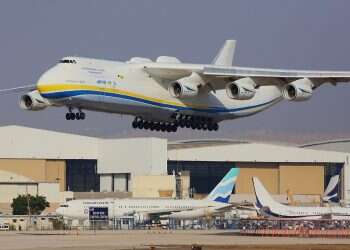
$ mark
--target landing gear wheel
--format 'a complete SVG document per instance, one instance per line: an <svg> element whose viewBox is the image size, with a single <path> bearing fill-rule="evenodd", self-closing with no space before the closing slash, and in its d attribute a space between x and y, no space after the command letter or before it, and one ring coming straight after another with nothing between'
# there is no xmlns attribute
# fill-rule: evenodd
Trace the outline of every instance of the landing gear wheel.
<svg viewBox="0 0 350 250"><path fill-rule="evenodd" d="M67 119L65 120L70 120L71 119L70 114L71 113L66 113L65 118Z"/></svg>
<svg viewBox="0 0 350 250"><path fill-rule="evenodd" d="M165 124L161 124L160 128L162 132L165 132L166 130L166 125Z"/></svg>
<svg viewBox="0 0 350 250"><path fill-rule="evenodd" d="M76 113L75 116L77 120L80 120L81 118L80 113Z"/></svg>
<svg viewBox="0 0 350 250"><path fill-rule="evenodd" d="M75 118L75 113L70 113L70 120L75 120L76 116Z"/></svg>
<svg viewBox="0 0 350 250"><path fill-rule="evenodd" d="M132 123L132 127L135 129L138 128L138 123L134 120Z"/></svg>
<svg viewBox="0 0 350 250"><path fill-rule="evenodd" d="M216 131L220 128L219 127L217 123L216 123L214 124L213 125L213 130Z"/></svg>
<svg viewBox="0 0 350 250"><path fill-rule="evenodd" d="M86 116L84 112L81 112L80 114L80 118L81 120L85 120Z"/></svg>

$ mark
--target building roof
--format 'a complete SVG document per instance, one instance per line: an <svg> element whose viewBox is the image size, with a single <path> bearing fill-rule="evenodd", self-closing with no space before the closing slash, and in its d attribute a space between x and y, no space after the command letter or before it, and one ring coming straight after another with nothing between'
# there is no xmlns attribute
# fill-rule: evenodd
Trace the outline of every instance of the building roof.
<svg viewBox="0 0 350 250"><path fill-rule="evenodd" d="M32 128L17 126L4 126L0 128L0 158L52 159L97 159L100 166L104 166L102 172L110 172L118 161L118 168L122 170L124 165L128 165L127 170L131 167L144 169L145 160L152 162L153 165L162 165L166 164L166 159L171 160L204 161L233 161L250 162L254 161L267 162L344 162L346 157L344 153L326 151L321 149L314 150L313 145L338 145L344 143L348 146L349 150L344 152L350 152L350 140L345 139L341 140L303 145L299 147L272 143L254 142L242 140L215 139L187 140L168 142L164 139L154 138L141 138L107 139L65 133ZM141 157L135 157L136 152Z"/></svg>

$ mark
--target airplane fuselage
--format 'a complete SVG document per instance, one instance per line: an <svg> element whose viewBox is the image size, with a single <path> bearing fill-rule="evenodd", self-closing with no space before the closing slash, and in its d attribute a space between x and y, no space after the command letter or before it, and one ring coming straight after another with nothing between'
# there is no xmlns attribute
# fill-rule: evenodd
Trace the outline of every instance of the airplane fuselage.
<svg viewBox="0 0 350 250"><path fill-rule="evenodd" d="M111 219L116 217L131 216L144 217L148 218L150 214L169 214L175 211L183 211L203 208L218 207L222 206L223 203L207 200L195 200L157 199L103 199L101 200L73 200L61 205L56 211L60 215L67 218L78 219L89 219L89 210L92 208L104 208L107 210L108 218Z"/></svg>
<svg viewBox="0 0 350 250"><path fill-rule="evenodd" d="M172 122L176 114L202 117L206 117L216 122L252 115L269 107L281 100L281 90L276 86L263 86L257 89L255 96L248 100L234 100L228 97L224 89L210 92L199 93L196 97L180 98L175 98L170 95L167 86L144 71L142 63L129 63L83 58L70 58L76 63L60 63L50 69L41 76L37 84L37 88L41 96L48 100L50 105L113 113L133 115L149 121Z"/></svg>

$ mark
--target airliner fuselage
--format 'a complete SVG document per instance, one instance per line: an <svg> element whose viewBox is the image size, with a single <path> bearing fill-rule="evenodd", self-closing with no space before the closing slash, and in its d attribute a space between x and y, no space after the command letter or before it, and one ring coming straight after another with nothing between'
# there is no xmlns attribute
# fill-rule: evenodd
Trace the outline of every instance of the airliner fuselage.
<svg viewBox="0 0 350 250"><path fill-rule="evenodd" d="M248 100L233 100L228 97L224 89L213 92L207 91L191 98L182 99L173 97L169 94L167 86L145 72L142 63L127 63L85 58L70 57L63 59L56 65L43 74L39 79L37 85L38 94L44 98L46 103L53 106L67 106L70 111L66 116L67 120L80 119L86 118L82 110L87 110L132 115L143 121L155 124L174 124L181 115L184 121L183 127L193 127L189 121L195 117L198 121L207 120L213 125L209 130L215 130L215 124L223 120L252 115L267 108L281 100L281 92L279 87L273 86L264 86L259 88L253 98ZM75 108L78 112L73 114Z"/></svg>
<svg viewBox="0 0 350 250"><path fill-rule="evenodd" d="M85 110L123 114L135 116L132 126L135 128L174 132L178 127L207 130L218 130L218 125L220 121L249 116L270 107L283 99L291 101L305 101L310 99L315 89L325 83L335 84L350 81L350 72L334 71L314 71L254 68L232 66L235 45L235 41L227 40L211 64L193 64L181 63L176 57L160 56L154 61L144 58L133 58L126 62L113 61L79 57L65 57L56 65L42 75L35 86L26 86L0 91L1 93L28 89L32 91L21 97L20 107L29 110L40 110L50 106L66 106L69 111L66 115L66 120L85 120Z"/></svg>

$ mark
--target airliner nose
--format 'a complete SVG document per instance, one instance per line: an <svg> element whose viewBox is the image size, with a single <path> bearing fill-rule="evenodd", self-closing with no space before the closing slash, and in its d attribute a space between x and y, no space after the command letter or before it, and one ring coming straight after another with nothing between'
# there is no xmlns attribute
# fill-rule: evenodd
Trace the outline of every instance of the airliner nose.
<svg viewBox="0 0 350 250"><path fill-rule="evenodd" d="M56 214L60 216L63 216L64 212L64 208L62 207L60 207L56 209Z"/></svg>

